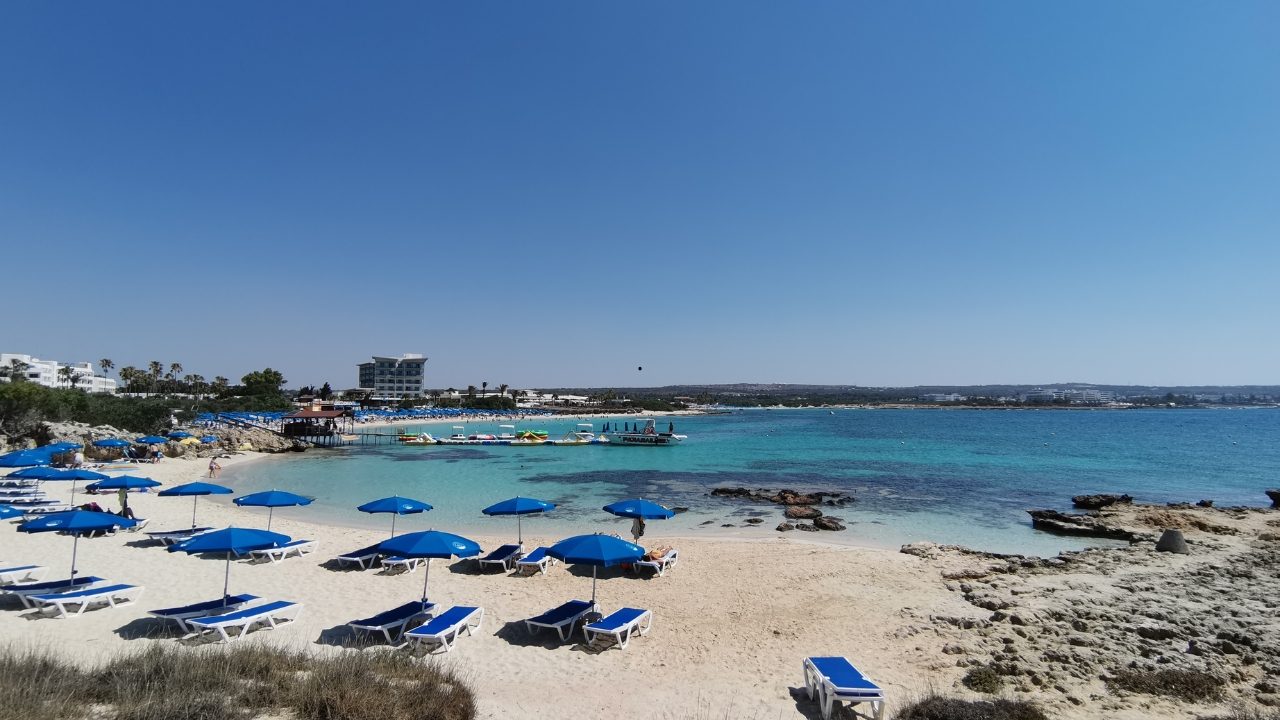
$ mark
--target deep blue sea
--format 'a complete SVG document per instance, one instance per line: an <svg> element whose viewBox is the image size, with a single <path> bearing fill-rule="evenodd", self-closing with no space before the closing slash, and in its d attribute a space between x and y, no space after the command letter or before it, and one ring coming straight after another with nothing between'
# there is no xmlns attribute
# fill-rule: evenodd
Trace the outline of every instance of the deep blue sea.
<svg viewBox="0 0 1280 720"><path fill-rule="evenodd" d="M690 438L678 447L357 446L282 456L227 470L223 479L244 492L277 487L316 496L314 505L279 512L352 526L387 527L389 518L356 512L356 504L395 493L432 503L434 511L398 519L397 530L437 529L498 535L511 529L513 519L483 517L481 507L517 494L549 500L560 505L552 514L525 520L527 530L553 535L601 530L625 532L628 523L600 511L607 502L637 496L691 509L670 520L651 523L649 534L775 536L782 509L708 497L709 489L720 486L846 491L858 498L852 506L829 511L850 523L848 532L803 535L807 539L893 547L919 539L961 544L990 551L1048 555L1089 544L1031 530L1028 508L1069 509L1072 494L1124 491L1145 502L1214 500L1218 505L1267 505L1263 489L1280 484L1280 409L1033 410L750 410L720 415L675 418L676 430ZM545 429L555 437L573 428L577 420L523 423L519 429ZM466 433L499 432L495 423L467 425ZM448 425L403 426L448 435ZM745 526L742 521L755 514L766 519L760 527Z"/></svg>

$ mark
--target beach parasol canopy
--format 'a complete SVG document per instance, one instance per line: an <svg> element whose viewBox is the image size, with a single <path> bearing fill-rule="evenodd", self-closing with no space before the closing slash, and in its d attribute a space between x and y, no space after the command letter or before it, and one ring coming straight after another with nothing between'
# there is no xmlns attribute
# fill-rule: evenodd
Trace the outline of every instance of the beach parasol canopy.
<svg viewBox="0 0 1280 720"><path fill-rule="evenodd" d="M8 519L20 516L24 514L23 511L8 505L4 505L0 504L0 519Z"/></svg>
<svg viewBox="0 0 1280 720"><path fill-rule="evenodd" d="M129 441L118 438L106 438L108 439L97 440L92 443L95 447L110 448L119 448L128 447L132 444Z"/></svg>
<svg viewBox="0 0 1280 720"><path fill-rule="evenodd" d="M124 489L128 490L158 487L161 483L152 479L141 477L124 475L122 476L110 477L104 480L94 483L91 487L97 490L115 490Z"/></svg>
<svg viewBox="0 0 1280 720"><path fill-rule="evenodd" d="M168 442L168 438L162 436L151 435L138 438L134 441L138 444L145 444L149 445L160 444L164 444Z"/></svg>
<svg viewBox="0 0 1280 720"><path fill-rule="evenodd" d="M614 566L619 564L636 562L642 559L646 552L644 548L611 535L591 534L571 537L560 541L548 548L547 554L568 564L586 564L592 566L592 603L596 601L596 586L597 568Z"/></svg>
<svg viewBox="0 0 1280 720"><path fill-rule="evenodd" d="M553 503L531 498L525 498L517 496L494 504L482 510L483 514L493 516L516 515L518 520L518 542L522 543L522 515L540 513L550 511L557 506Z"/></svg>
<svg viewBox="0 0 1280 720"><path fill-rule="evenodd" d="M226 559L223 596L224 600L228 595L230 562L233 554L238 555L251 551L283 546L292 540L289 536L256 529L229 527L224 529L207 532L171 546L168 550L172 552L185 552L189 554L214 553L221 552L225 553Z"/></svg>
<svg viewBox="0 0 1280 720"><path fill-rule="evenodd" d="M47 465L52 462L52 456L48 453L31 450L18 450L0 455L0 467L29 467L34 466Z"/></svg>
<svg viewBox="0 0 1280 720"><path fill-rule="evenodd" d="M204 444L215 443L219 441L219 437L211 435L207 435L199 438L199 441Z"/></svg>
<svg viewBox="0 0 1280 720"><path fill-rule="evenodd" d="M242 496L232 499L234 503L241 506L269 507L269 516L267 530L270 529L274 508L278 507L297 506L309 505L315 498L298 495L290 492L277 490L270 490Z"/></svg>
<svg viewBox="0 0 1280 720"><path fill-rule="evenodd" d="M204 482L196 481L163 490L158 493L159 497L193 496L193 505L192 528L196 528L196 506L199 496L217 494L233 494L233 489L221 485Z"/></svg>
<svg viewBox="0 0 1280 720"><path fill-rule="evenodd" d="M8 474L6 477L16 478L41 480L58 477L64 470L47 466L36 466L34 467L27 467Z"/></svg>
<svg viewBox="0 0 1280 720"><path fill-rule="evenodd" d="M395 524L397 515L418 514L434 509L431 505L424 502L398 496L392 496L366 503L357 507L359 511L372 514L377 513L392 513L391 537L395 538Z"/></svg>
<svg viewBox="0 0 1280 720"><path fill-rule="evenodd" d="M70 585L74 583L76 572L76 558L79 535L89 532L105 531L118 527L128 528L137 525L136 521L109 513L80 510L73 510L64 512L50 513L20 524L17 530L28 533L47 532L65 532L73 536L73 549L71 563Z"/></svg>
<svg viewBox="0 0 1280 720"><path fill-rule="evenodd" d="M167 438L178 440L194 437L191 433L181 430L177 430L179 431L174 431L167 434Z"/></svg>
<svg viewBox="0 0 1280 720"><path fill-rule="evenodd" d="M31 468L26 471L19 471L30 473L24 477L36 479L43 481L68 481L72 482L70 503L74 505L74 498L77 482L82 480L91 481L107 480L110 476L89 470L79 469Z"/></svg>
<svg viewBox="0 0 1280 720"><path fill-rule="evenodd" d="M480 546L475 541L453 534L439 531L430 530L410 533L382 542L378 547L378 552L391 556L426 559L422 600L426 602L431 558L474 557L480 553Z"/></svg>
<svg viewBox="0 0 1280 720"><path fill-rule="evenodd" d="M60 454L84 448L82 444L65 441L37 447L35 451L46 452L50 454Z"/></svg>
<svg viewBox="0 0 1280 720"><path fill-rule="evenodd" d="M674 511L656 503L641 499L629 499L620 501L604 506L603 510L612 514L623 517L646 519L668 519L674 516Z"/></svg>

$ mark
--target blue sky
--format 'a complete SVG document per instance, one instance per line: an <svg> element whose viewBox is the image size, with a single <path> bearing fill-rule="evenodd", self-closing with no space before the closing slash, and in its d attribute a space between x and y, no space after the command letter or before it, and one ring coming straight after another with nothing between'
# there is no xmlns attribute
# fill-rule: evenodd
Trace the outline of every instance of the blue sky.
<svg viewBox="0 0 1280 720"><path fill-rule="evenodd" d="M625 386L712 382L806 382L875 385L1081 381L1142 384L1275 383L1280 341L1270 317L1279 306L1280 206L1280 6L1272 2L850 2L734 3L9 3L0 8L0 231L7 307L0 322L0 350L68 360L111 357L118 365L176 361L211 378L273 365L294 384L355 385L355 364L372 354L425 353L432 385Z"/></svg>

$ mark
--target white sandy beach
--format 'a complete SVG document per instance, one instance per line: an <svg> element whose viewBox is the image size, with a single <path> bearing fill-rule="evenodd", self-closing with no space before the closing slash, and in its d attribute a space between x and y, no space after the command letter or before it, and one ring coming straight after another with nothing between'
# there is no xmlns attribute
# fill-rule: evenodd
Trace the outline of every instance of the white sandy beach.
<svg viewBox="0 0 1280 720"><path fill-rule="evenodd" d="M436 660L462 669L476 689L482 718L557 718L816 717L816 704L797 700L802 657L817 654L847 655L887 691L892 705L934 688L952 692L963 671L942 649L951 639L927 627L931 615L981 618L990 615L944 587L940 572L949 560L921 558L889 550L832 546L786 536L753 541L671 538L652 526L647 544L670 544L680 549L680 564L664 577L640 579L615 569L602 572L598 598L605 613L623 606L650 608L656 615L651 635L633 640L628 649L587 652L575 642L559 643L547 632L531 638L520 621L572 598L590 598L591 574L556 565L547 576L517 577L498 572L478 574L473 561L433 561L430 597L442 607L471 603L485 608L484 624L474 637L463 637L455 651ZM143 534L124 533L79 541L78 570L115 581L146 586L139 603L68 619L36 619L10 598L0 613L0 637L11 643L51 646L86 662L151 642L177 643L173 632L152 638L159 626L144 611L219 597L224 561L191 557L143 544ZM329 643L345 638L344 622L392 608L421 594L423 574L385 576L373 571L335 571L320 566L334 556L386 538L386 533L307 523L305 507L277 513L272 530L320 541L317 553L276 564L232 563L230 591L304 603L301 621L274 632L255 632L246 640L333 652L348 652ZM4 527L0 560L48 565L46 580L67 577L71 539L48 533L28 535ZM191 500L134 493L130 503L152 531L190 526ZM266 509L234 507L225 497L198 501L201 525L265 527ZM172 485L206 476L206 461L173 459L129 470ZM514 538L514 519L510 536L475 537L487 551ZM525 536L527 550L560 538ZM261 456L246 454L223 460L224 468ZM51 494L66 496L66 484L45 484ZM116 506L114 494L95 498L110 510ZM1119 711L1113 717L1144 717Z"/></svg>

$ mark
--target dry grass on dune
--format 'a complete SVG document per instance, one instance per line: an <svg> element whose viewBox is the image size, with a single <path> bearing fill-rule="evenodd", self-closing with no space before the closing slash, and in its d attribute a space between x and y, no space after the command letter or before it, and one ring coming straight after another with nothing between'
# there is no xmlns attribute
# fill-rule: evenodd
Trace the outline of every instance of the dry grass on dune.
<svg viewBox="0 0 1280 720"><path fill-rule="evenodd" d="M120 656L97 668L82 669L42 650L0 651L0 720L244 720L265 715L284 715L301 720L471 720L475 715L474 694L453 672L399 653L349 651L325 658L258 645L224 648L190 649L152 644L149 648Z"/></svg>

